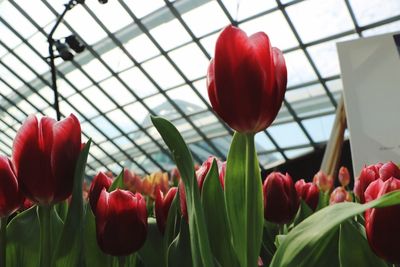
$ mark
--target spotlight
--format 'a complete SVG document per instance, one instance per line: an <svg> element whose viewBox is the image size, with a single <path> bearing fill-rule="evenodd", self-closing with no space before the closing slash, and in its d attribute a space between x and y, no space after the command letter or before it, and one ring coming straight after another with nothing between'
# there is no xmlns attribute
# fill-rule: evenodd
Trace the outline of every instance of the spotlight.
<svg viewBox="0 0 400 267"><path fill-rule="evenodd" d="M58 39L55 43L56 48L61 58L66 61L70 61L72 60L74 56L73 55L69 50L68 46L64 43L61 43Z"/></svg>
<svg viewBox="0 0 400 267"><path fill-rule="evenodd" d="M85 47L75 35L71 35L67 37L66 36L65 40L69 47L77 53L80 53L84 51Z"/></svg>
<svg viewBox="0 0 400 267"><path fill-rule="evenodd" d="M104 4L105 4L109 1L107 0L99 0L99 3Z"/></svg>

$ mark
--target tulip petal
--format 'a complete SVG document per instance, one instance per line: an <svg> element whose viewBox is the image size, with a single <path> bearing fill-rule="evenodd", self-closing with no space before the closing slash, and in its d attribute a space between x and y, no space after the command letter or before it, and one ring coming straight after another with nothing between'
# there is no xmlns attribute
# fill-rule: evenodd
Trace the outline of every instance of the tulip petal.
<svg viewBox="0 0 400 267"><path fill-rule="evenodd" d="M112 179L107 176L102 172L99 172L95 177L92 182L89 193L89 199L90 205L94 214L96 214L96 211L97 203L103 188L107 189L106 190L110 187L112 183Z"/></svg>
<svg viewBox="0 0 400 267"><path fill-rule="evenodd" d="M0 218L2 218L10 215L17 210L22 202L22 197L19 191L18 187L18 183L10 161L6 156L0 156Z"/></svg>
<svg viewBox="0 0 400 267"><path fill-rule="evenodd" d="M14 140L13 149L13 162L21 189L27 197L36 202L47 204L51 202L53 197L53 182L50 165L50 155L49 151L52 143L52 137L51 132L54 120L45 117L41 119L40 124L35 116L29 116L19 130Z"/></svg>
<svg viewBox="0 0 400 267"><path fill-rule="evenodd" d="M58 122L54 126L53 132L54 140L52 150L52 155L51 162L54 178L55 176L55 184L54 193L56 202L66 199L71 194L72 190L74 173L75 171L77 160L79 156L81 145L81 130L79 121L72 113L70 116Z"/></svg>

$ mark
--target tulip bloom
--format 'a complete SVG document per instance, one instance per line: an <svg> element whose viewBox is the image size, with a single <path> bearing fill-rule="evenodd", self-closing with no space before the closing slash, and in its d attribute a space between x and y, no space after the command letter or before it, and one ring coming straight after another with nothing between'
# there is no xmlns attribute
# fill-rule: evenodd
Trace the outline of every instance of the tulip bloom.
<svg viewBox="0 0 400 267"><path fill-rule="evenodd" d="M310 182L308 183L305 182L303 178L295 183L295 188L297 192L298 197L302 199L303 199L312 210L315 211L317 207L319 199L319 189L315 184Z"/></svg>
<svg viewBox="0 0 400 267"><path fill-rule="evenodd" d="M348 193L344 187L338 187L331 193L330 198L330 202L329 200L330 205L337 203L344 202L351 202L352 200L351 194L349 192Z"/></svg>
<svg viewBox="0 0 400 267"><path fill-rule="evenodd" d="M384 164L379 163L374 165L366 166L362 169L360 174L354 185L354 194L357 196L361 203L364 203L365 201L364 193L367 188L369 185L371 183L379 178L379 170L382 166Z"/></svg>
<svg viewBox="0 0 400 267"><path fill-rule="evenodd" d="M167 193L164 197L164 195L162 191L160 189L156 190L155 210L155 214L158 227L161 233L164 234L167 221L168 217L169 210L172 202L175 196L177 191L177 187L172 187Z"/></svg>
<svg viewBox="0 0 400 267"><path fill-rule="evenodd" d="M145 200L140 193L133 194L132 192L118 189L109 193L103 188L98 199L96 211L96 227L97 241L99 246L104 253L116 256L126 256L140 249L143 245L146 239L148 226L147 221L147 212Z"/></svg>
<svg viewBox="0 0 400 267"><path fill-rule="evenodd" d="M392 162L391 161L382 165L379 170L379 177L384 181L392 177L399 179L400 179L400 170L398 166Z"/></svg>
<svg viewBox="0 0 400 267"><path fill-rule="evenodd" d="M20 192L17 179L11 162L8 158L4 156L0 156L0 218L7 217L17 210L23 202L23 198Z"/></svg>
<svg viewBox="0 0 400 267"><path fill-rule="evenodd" d="M214 159L215 159L218 167L218 171L221 175L222 173L223 167L223 163L217 158L213 156L210 156L202 165L202 166L198 168L196 172L197 182L199 187L200 193L201 193L204 181L212 165ZM179 190L180 204L181 212L184 218L187 219L188 217L187 212L186 195L184 185L182 181L182 179L179 184ZM224 175L224 171L223 176L219 175L219 179L222 187L224 187L224 180L223 182Z"/></svg>
<svg viewBox="0 0 400 267"><path fill-rule="evenodd" d="M339 170L338 179L341 185L345 187L346 186L350 183L350 174L347 168L342 166Z"/></svg>
<svg viewBox="0 0 400 267"><path fill-rule="evenodd" d="M91 184L91 186L89 192L89 202L91 207L94 214L96 213L97 202L99 198L101 192L104 187L107 191L113 182L114 181L102 172L99 172L94 178Z"/></svg>
<svg viewBox="0 0 400 267"><path fill-rule="evenodd" d="M295 189L292 178L286 172L286 175L277 172L273 172L268 175L264 182L263 186L264 200L264 215L265 219L273 223L282 224L290 222L294 217L298 209L299 205L299 198Z"/></svg>
<svg viewBox="0 0 400 267"><path fill-rule="evenodd" d="M399 225L400 215L400 205L393 206L383 208L370 209L365 212L365 220L367 239L373 251L380 257L392 263L399 264L400 262L400 256L398 248L398 244L400 239L400 229ZM392 177L385 181L378 179L369 185L365 192L365 198L366 202L376 199L389 192L400 189L400 180Z"/></svg>
<svg viewBox="0 0 400 267"><path fill-rule="evenodd" d="M215 56L211 61L208 69L207 78L208 93L212 107L219 117L223 120L232 128L239 132L246 133L255 133L265 129L271 124L276 117L282 103L286 89L287 77L287 72L284 58L282 52L278 49L271 46L269 38L265 33L259 32L250 36L238 28L232 26L228 26L223 30L218 38L215 49Z"/></svg>
<svg viewBox="0 0 400 267"><path fill-rule="evenodd" d="M22 126L19 130L14 140L13 149L13 162L20 187L25 196L35 202L43 205L47 205L59 202L68 198L72 192L74 174L77 162L81 149L81 131L80 124L77 118L71 114L70 116L58 122L48 117L43 117L39 120L34 116L29 116Z"/></svg>
<svg viewBox="0 0 400 267"><path fill-rule="evenodd" d="M332 177L325 174L324 172L320 171L314 176L313 180L313 184L314 183L318 186L321 191L325 192L329 192L332 190L334 182Z"/></svg>

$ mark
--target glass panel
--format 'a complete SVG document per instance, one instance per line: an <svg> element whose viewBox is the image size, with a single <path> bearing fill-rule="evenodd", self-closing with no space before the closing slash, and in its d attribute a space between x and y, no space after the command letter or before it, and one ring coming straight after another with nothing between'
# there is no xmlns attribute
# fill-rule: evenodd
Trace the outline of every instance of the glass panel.
<svg viewBox="0 0 400 267"><path fill-rule="evenodd" d="M335 115L330 115L328 116L319 117L311 119L305 120L304 119L303 123L305 127L315 142L323 142L328 140L332 129L333 123L335 119Z"/></svg>
<svg viewBox="0 0 400 267"><path fill-rule="evenodd" d="M171 120L180 116L176 110L171 104L163 95L159 94L156 95L151 97L144 100L145 104L156 114L163 117L167 118ZM150 118L148 117L147 116L146 120Z"/></svg>
<svg viewBox="0 0 400 267"><path fill-rule="evenodd" d="M111 74L103 64L97 59L92 59L91 61L83 66L83 70L96 82L103 80L111 75Z"/></svg>
<svg viewBox="0 0 400 267"><path fill-rule="evenodd" d="M13 70L15 73L27 82L30 81L36 77L34 73L30 70L20 61L17 58L10 54L8 54L1 59L3 63Z"/></svg>
<svg viewBox="0 0 400 267"><path fill-rule="evenodd" d="M143 97L156 93L157 91L156 87L153 84L143 73L139 68L136 67L119 74L121 78L130 88L132 90L140 97Z"/></svg>
<svg viewBox="0 0 400 267"><path fill-rule="evenodd" d="M362 26L376 22L393 16L400 15L400 2L397 0L385 0L384 2L381 0L367 0L369 1L361 0L349 0L352 7L358 23Z"/></svg>
<svg viewBox="0 0 400 267"><path fill-rule="evenodd" d="M147 15L164 6L164 1L160 0L142 1L144 0L130 0L128 1L124 1L125 3L138 18L141 18Z"/></svg>
<svg viewBox="0 0 400 267"><path fill-rule="evenodd" d="M40 0L31 0L27 1L23 0L16 0L15 2L21 7L23 7L23 9L39 26L43 27L45 26L53 20L55 19L54 15L51 12Z"/></svg>
<svg viewBox="0 0 400 267"><path fill-rule="evenodd" d="M121 110L118 109L106 114L107 117L121 129L126 133L132 132L138 128L132 121L132 120L127 117Z"/></svg>
<svg viewBox="0 0 400 267"><path fill-rule="evenodd" d="M167 92L168 96L175 102L186 115L192 114L203 110L207 108L206 107L202 101L194 92L189 86L185 85Z"/></svg>
<svg viewBox="0 0 400 267"><path fill-rule="evenodd" d="M136 103L129 105L123 108L129 113L131 117L132 117L140 124L144 127L147 127L152 125L149 119L149 113L148 111L141 103L137 102Z"/></svg>
<svg viewBox="0 0 400 267"><path fill-rule="evenodd" d="M353 25L350 15L343 0L326 0L322 1L318 0L310 0L308 1L303 1L287 8L287 11L292 21L302 40L306 43L332 35L352 29Z"/></svg>
<svg viewBox="0 0 400 267"><path fill-rule="evenodd" d="M271 141L264 132L260 132L255 135L255 140L256 148L258 152L262 152L263 151L276 149L276 148Z"/></svg>
<svg viewBox="0 0 400 267"><path fill-rule="evenodd" d="M0 17L6 21L7 21L7 23L11 25L11 27L19 33L25 38L26 38L32 35L37 31L35 27L17 10L15 9L9 1L3 1L0 5Z"/></svg>
<svg viewBox="0 0 400 267"><path fill-rule="evenodd" d="M313 148L311 147L306 147L308 148L304 148L292 150L287 150L285 151L285 155L290 159L298 158L299 157L309 153L313 151Z"/></svg>
<svg viewBox="0 0 400 267"><path fill-rule="evenodd" d="M89 87L92 83L91 82L80 70L76 69L72 71L67 73L65 76L66 79L74 85L77 89L81 89Z"/></svg>
<svg viewBox="0 0 400 267"><path fill-rule="evenodd" d="M150 33L164 50L169 50L191 40L190 36L183 27L177 19L174 19L170 21L154 28L150 30ZM173 38L171 38L171 33L173 33Z"/></svg>
<svg viewBox="0 0 400 267"><path fill-rule="evenodd" d="M309 142L307 138L297 123L293 122L292 123L282 124L278 126L273 126L269 127L267 131L268 131L280 147L284 148L303 144L309 144Z"/></svg>
<svg viewBox="0 0 400 267"><path fill-rule="evenodd" d="M288 87L314 80L318 79L316 75L305 55L303 51L299 50L289 53L284 54L285 59L287 68L288 78Z"/></svg>
<svg viewBox="0 0 400 267"><path fill-rule="evenodd" d="M116 1L108 1L107 6L101 5L95 1L87 1L86 4L89 8L107 28L111 32L115 32L119 30L129 24L133 22L129 15L121 5Z"/></svg>
<svg viewBox="0 0 400 267"><path fill-rule="evenodd" d="M228 0L222 0L223 4L225 5L233 19L238 20L242 20L254 15L258 14L262 12L270 9L276 6L276 2L272 0L261 1L257 0L236 1Z"/></svg>
<svg viewBox="0 0 400 267"><path fill-rule="evenodd" d="M7 46L11 49L15 47L22 42L12 31L8 29L6 25L1 22L0 23L0 36L2 37L1 40ZM0 4L0 8L2 8L2 4ZM4 51L6 51L8 51L5 49L4 47ZM1 54L6 53L4 52ZM0 14L1 16L1 12Z"/></svg>
<svg viewBox="0 0 400 267"><path fill-rule="evenodd" d="M169 53L171 58L189 80L193 80L197 78L205 76L207 72L209 61L204 55L204 53L200 50L196 44L192 43Z"/></svg>
<svg viewBox="0 0 400 267"><path fill-rule="evenodd" d="M116 107L105 94L95 87L91 87L83 92L83 93L91 103L91 104L95 106L99 109L104 113L112 109L116 108Z"/></svg>
<svg viewBox="0 0 400 267"><path fill-rule="evenodd" d="M368 36L372 36L385 33L394 32L399 32L400 30L400 21L395 21L397 22L394 22L370 29L363 32L362 35L366 37Z"/></svg>
<svg viewBox="0 0 400 267"><path fill-rule="evenodd" d="M143 64L143 67L151 76L163 89L167 89L172 87L183 83L184 81L182 78L169 62L162 56L161 56L147 62Z"/></svg>
<svg viewBox="0 0 400 267"><path fill-rule="evenodd" d="M281 164L285 162L282 155L278 152L274 152L276 153L271 153L259 155L259 157L258 157L261 164L267 169L272 168Z"/></svg>
<svg viewBox="0 0 400 267"><path fill-rule="evenodd" d="M128 42L124 46L129 53L140 63L146 60L159 54L160 52L147 36L145 34L141 34Z"/></svg>
<svg viewBox="0 0 400 267"><path fill-rule="evenodd" d="M219 35L219 31L218 33L213 34L200 40L200 42L204 47L208 53L210 57L214 57L215 49L216 42Z"/></svg>
<svg viewBox="0 0 400 267"><path fill-rule="evenodd" d="M229 24L229 20L228 19L216 1L211 1L186 13L182 15L182 17L194 34L198 37L204 36L206 34L220 29L225 26Z"/></svg>
<svg viewBox="0 0 400 267"><path fill-rule="evenodd" d="M248 35L250 35L261 31L266 33L269 37L272 45L282 50L298 46L298 43L294 35L281 11L278 11L271 13L239 25Z"/></svg>
<svg viewBox="0 0 400 267"><path fill-rule="evenodd" d="M92 120L93 124L97 126L109 139L111 139L119 135L120 133L107 119L102 116Z"/></svg>
<svg viewBox="0 0 400 267"><path fill-rule="evenodd" d="M113 71L117 73L133 66L133 63L127 56L120 48L116 47L105 53L101 55L101 57Z"/></svg>
<svg viewBox="0 0 400 267"><path fill-rule="evenodd" d="M135 97L127 90L123 84L119 82L116 78L112 77L101 83L100 84L101 87L107 92L110 97L120 105L124 105L131 102L135 101Z"/></svg>
<svg viewBox="0 0 400 267"><path fill-rule="evenodd" d="M77 107L81 113L82 112L86 117L90 118L98 114L100 114L95 110L91 104L84 99L81 95L77 94L76 94L68 98L68 99L73 107Z"/></svg>

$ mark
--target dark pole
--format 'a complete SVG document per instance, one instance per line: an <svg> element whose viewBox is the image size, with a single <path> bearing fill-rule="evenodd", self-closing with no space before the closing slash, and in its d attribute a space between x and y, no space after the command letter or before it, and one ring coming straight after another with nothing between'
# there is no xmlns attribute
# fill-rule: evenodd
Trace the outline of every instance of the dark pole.
<svg viewBox="0 0 400 267"><path fill-rule="evenodd" d="M56 23L50 32L48 36L49 50L50 63L52 80L52 87L54 94L54 108L56 112L57 120L61 120L61 115L59 107L59 97L56 80L57 79L56 72L56 67L54 61L55 58L53 49L55 41L53 38L54 33L57 28L65 15L69 9L70 10L75 4L75 0L70 0L66 5L65 3L65 8L63 12L58 18Z"/></svg>

